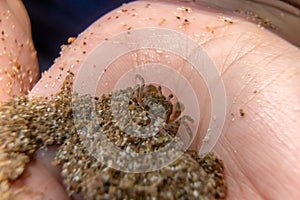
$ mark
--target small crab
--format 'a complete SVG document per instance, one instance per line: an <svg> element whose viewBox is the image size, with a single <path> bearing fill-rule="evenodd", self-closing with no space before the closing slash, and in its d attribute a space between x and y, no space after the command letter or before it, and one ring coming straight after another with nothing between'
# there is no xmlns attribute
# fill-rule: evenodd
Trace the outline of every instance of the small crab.
<svg viewBox="0 0 300 200"><path fill-rule="evenodd" d="M151 119L160 119L164 124L163 128L171 135L174 137L178 131L178 130L182 122L185 127L191 139L193 135L191 129L187 121L193 122L193 120L190 116L186 115L179 117L184 110L184 106L181 102L177 102L173 105L170 100L173 98L173 94L171 94L167 97L162 94L162 90L161 86L156 86L152 84L146 85L144 79L141 75L137 74L136 78L140 80L141 84L136 86L134 90L133 98L129 101L129 107L132 120L140 125L148 125L151 123ZM139 119L135 118L137 112L142 113L143 117L139 117Z"/></svg>

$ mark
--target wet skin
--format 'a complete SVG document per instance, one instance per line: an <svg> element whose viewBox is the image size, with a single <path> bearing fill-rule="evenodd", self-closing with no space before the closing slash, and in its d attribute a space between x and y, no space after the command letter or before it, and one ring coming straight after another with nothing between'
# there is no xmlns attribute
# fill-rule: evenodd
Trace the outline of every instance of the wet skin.
<svg viewBox="0 0 300 200"><path fill-rule="evenodd" d="M182 13L177 8L182 6L191 7L191 5L140 1L123 6L128 11L123 13L121 7L106 15L90 27L69 46L63 48L61 56L29 93L33 96L49 96L56 93L59 89L62 81L56 78L60 73L65 74L69 68L76 73L79 69L80 64L97 44L125 30L143 27L162 27L172 29L185 34L195 40L204 48L215 63L219 70L225 86L227 97L227 112L225 124L222 135L214 150L225 163L228 183L228 199L300 199L300 164L300 157L298 156L300 139L299 135L300 113L300 53L299 49L266 30L260 29L254 24L232 16L234 24L223 21L220 13L209 11L201 7L192 7L192 13ZM23 178L12 185L15 191L25 184L33 190L21 198L30 200L34 196L42 195L49 199L68 199L60 180L59 169L50 165L56 147L51 147L47 153L38 152L36 159L29 165ZM23 19L21 13L16 11L25 9L17 4L5 8L10 9L16 13L15 24L26 33L29 29L28 23L19 23L18 19ZM31 62L32 70L37 70L36 57L27 55L26 62ZM203 126L200 131L204 131L210 118L204 113L200 122ZM184 21L177 19L177 14L185 17L190 23L186 26L182 26ZM3 95L1 95L2 100L6 99L6 84L1 84ZM30 35L15 34L15 38L30 37ZM194 148L198 148L201 141L197 139ZM32 55L32 50L23 51L28 55ZM202 104L209 99L203 97ZM6 25L5 29L10 30L11 26ZM64 72L59 68L64 66ZM4 1L0 4L7 5ZM12 51L17 51L9 46ZM3 64L6 60L0 60ZM21 84L29 84L29 81Z"/></svg>

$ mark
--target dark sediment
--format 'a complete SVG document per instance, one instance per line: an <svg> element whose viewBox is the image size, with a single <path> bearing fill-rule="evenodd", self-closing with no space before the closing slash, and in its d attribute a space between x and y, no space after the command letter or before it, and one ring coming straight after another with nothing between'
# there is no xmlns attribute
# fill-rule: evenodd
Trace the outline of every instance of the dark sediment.
<svg viewBox="0 0 300 200"><path fill-rule="evenodd" d="M13 195L10 190L10 182L17 179L23 172L26 165L34 155L35 151L42 147L53 144L60 144L54 163L62 166L62 176L67 192L71 195L78 192L84 199L213 199L225 199L227 189L224 172L224 164L212 152L200 158L195 151L186 151L175 161L158 170L141 173L129 173L106 166L111 162L123 162L124 157L111 157L100 149L95 148L100 140L101 135L105 135L109 142L122 150L130 149L133 153L147 153L160 150L173 140L179 140L176 135L182 120L189 117L179 117L181 110L179 104L174 106L169 101L171 97L167 97L162 94L159 87L145 84L104 95L100 98L95 98L88 95L80 96L71 93L73 75L70 73L67 77L60 93L51 100L32 98L24 96L15 98L1 105L0 110L0 187L1 199L10 199ZM137 129L137 125L139 130L158 132L147 137L138 137L127 133ZM104 162L91 152L95 152L103 156ZM159 158L153 157L153 163ZM135 122L130 124L128 118ZM125 162L125 166L131 164ZM178 109L174 112L173 107ZM136 134L141 133L135 130ZM93 119L97 119L95 124Z"/></svg>

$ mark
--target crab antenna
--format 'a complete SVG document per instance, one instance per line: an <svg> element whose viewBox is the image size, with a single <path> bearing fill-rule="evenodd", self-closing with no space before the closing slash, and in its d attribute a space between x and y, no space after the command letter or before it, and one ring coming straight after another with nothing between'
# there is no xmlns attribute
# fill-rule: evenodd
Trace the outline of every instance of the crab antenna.
<svg viewBox="0 0 300 200"><path fill-rule="evenodd" d="M162 90L161 86L158 86L157 88L160 95L162 96Z"/></svg>
<svg viewBox="0 0 300 200"><path fill-rule="evenodd" d="M145 80L140 74L136 74L136 77L135 78L139 80L142 84L140 85L145 85Z"/></svg>
<svg viewBox="0 0 300 200"><path fill-rule="evenodd" d="M142 96L145 83L145 79L139 74L136 74L136 79L140 80L141 84L141 87L140 85L137 97L137 102L140 103L141 103L142 99Z"/></svg>

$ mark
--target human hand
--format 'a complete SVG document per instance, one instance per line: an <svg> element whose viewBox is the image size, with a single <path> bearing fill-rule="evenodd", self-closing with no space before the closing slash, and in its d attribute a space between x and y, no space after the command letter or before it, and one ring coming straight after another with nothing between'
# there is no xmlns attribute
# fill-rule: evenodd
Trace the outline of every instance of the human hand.
<svg viewBox="0 0 300 200"><path fill-rule="evenodd" d="M29 94L33 96L49 96L56 93L60 88L62 81L55 78L69 69L76 73L81 63L92 49L99 43L131 27L131 29L145 27L159 27L172 29L183 33L197 41L207 52L219 70L225 86L227 97L227 114L222 136L213 150L223 159L226 168L228 184L228 199L296 199L300 197L299 189L300 167L300 159L297 154L299 147L300 137L296 134L299 132L300 98L299 85L300 81L299 64L300 53L299 49L269 32L241 19L233 17L233 24L226 22L220 18L221 14L203 10L203 8L192 8L192 13L185 15L190 22L185 30L180 27L183 21L176 18L177 7L182 7L175 3L158 3L141 1L125 5L127 12L113 11L99 20L78 37L74 43L63 49L61 56L48 72L47 71ZM39 152L35 161L30 164L27 170L29 175L19 181L13 186L15 190L20 186L24 184L32 188L32 192L26 195L42 195L47 198L68 199L59 179L58 170L51 167L52 148L46 156ZM201 117L201 131L206 131L208 116L204 113ZM196 137L196 145L201 145L201 140ZM203 104L208 99L204 97ZM64 72L59 68L63 66Z"/></svg>

